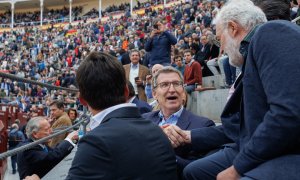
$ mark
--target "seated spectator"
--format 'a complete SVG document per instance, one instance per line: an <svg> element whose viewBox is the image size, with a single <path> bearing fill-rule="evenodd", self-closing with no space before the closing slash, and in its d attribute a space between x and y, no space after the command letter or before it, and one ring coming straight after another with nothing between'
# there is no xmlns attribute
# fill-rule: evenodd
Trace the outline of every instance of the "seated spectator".
<svg viewBox="0 0 300 180"><path fill-rule="evenodd" d="M77 117L78 115L77 110L73 108L69 108L67 112L68 115L72 123L72 125L73 125L77 123Z"/></svg>
<svg viewBox="0 0 300 180"><path fill-rule="evenodd" d="M198 85L202 85L202 76L201 65L193 59L192 58L192 54L191 50L188 49L184 51L185 62L186 64L184 74L184 83L187 93L190 93L194 91L196 87L197 83Z"/></svg>
<svg viewBox="0 0 300 180"><path fill-rule="evenodd" d="M68 115L64 110L64 104L62 101L58 100L57 101L53 101L50 105L50 109L52 121L52 125L51 127L53 130L58 129L64 129L72 125L72 123ZM49 146L53 148L59 143L65 139L67 135L67 133L65 133L53 138L49 143Z"/></svg>
<svg viewBox="0 0 300 180"><path fill-rule="evenodd" d="M186 110L183 105L186 101L186 95L183 86L183 78L180 72L174 68L170 67L165 67L157 72L153 78L152 90L154 98L156 99L160 107L160 110L144 114L143 113L143 117L152 121L156 124L162 127L165 127L169 125L176 125L184 129L190 129L206 127L210 126L214 126L214 122L206 118L194 115L194 114ZM179 148L175 149L177 157L177 161L178 167L182 170L189 162L204 154L194 154L190 151L186 149Z"/></svg>
<svg viewBox="0 0 300 180"><path fill-rule="evenodd" d="M152 89L151 84L152 78L156 73L159 70L163 68L163 65L159 64L155 64L152 68L151 71L151 75L147 75L146 78L145 93L147 97L148 101L148 102L152 100L153 98L152 93Z"/></svg>
<svg viewBox="0 0 300 180"><path fill-rule="evenodd" d="M183 62L183 60L182 56L178 55L176 57L175 55L175 59L174 57L176 66L175 68L180 71L182 75L184 75L185 65Z"/></svg>
<svg viewBox="0 0 300 180"><path fill-rule="evenodd" d="M17 123L13 123L15 124L12 124L11 129L8 135L9 141L9 150L11 150L15 148L25 140L24 134L19 130L19 125ZM13 155L12 157L11 155L11 160L12 174L16 174L17 155Z"/></svg>
<svg viewBox="0 0 300 180"><path fill-rule="evenodd" d="M135 94L134 89L131 83L127 79L127 84L129 91L128 99L127 101L128 103L132 103L136 104L136 105L138 108L141 114L148 113L146 112L150 112L152 111L152 107L146 102L138 99Z"/></svg>
<svg viewBox="0 0 300 180"><path fill-rule="evenodd" d="M55 166L66 156L70 153L75 145L72 141L77 138L77 132L73 132L68 135L65 140L64 140L53 149L47 145L47 142L38 145L32 148L19 153L17 156L18 168L20 179L24 179L27 175L28 176L35 174L41 178L45 175ZM44 117L38 116L40 117L35 117L31 119L27 124L26 129L26 133L29 138L25 143L26 144L39 140L50 135L52 131L49 123Z"/></svg>
<svg viewBox="0 0 300 180"><path fill-rule="evenodd" d="M206 63L210 56L210 54L211 46L208 41L207 36L203 35L202 35L200 39L201 44L200 45L199 52L198 50L194 57L194 58L199 64L200 62L201 67L203 67L202 70L203 77L209 76L213 75L212 74L208 68Z"/></svg>

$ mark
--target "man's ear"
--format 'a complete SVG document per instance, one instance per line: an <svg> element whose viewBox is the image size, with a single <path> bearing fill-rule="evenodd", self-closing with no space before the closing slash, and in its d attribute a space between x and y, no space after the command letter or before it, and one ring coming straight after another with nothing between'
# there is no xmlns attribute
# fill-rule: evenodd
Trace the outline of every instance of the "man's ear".
<svg viewBox="0 0 300 180"><path fill-rule="evenodd" d="M36 134L38 133L36 132L32 132L31 136L35 139L37 139Z"/></svg>
<svg viewBox="0 0 300 180"><path fill-rule="evenodd" d="M84 106L88 106L88 103L84 100L80 94L79 95L79 99L80 103Z"/></svg>
<svg viewBox="0 0 300 180"><path fill-rule="evenodd" d="M233 38L237 36L239 32L239 26L236 22L232 21L229 21L228 24L228 32Z"/></svg>
<svg viewBox="0 0 300 180"><path fill-rule="evenodd" d="M126 101L129 99L129 89L127 84L124 89L124 94Z"/></svg>
<svg viewBox="0 0 300 180"><path fill-rule="evenodd" d="M157 94L155 90L153 88L152 91L152 95L155 100L157 100Z"/></svg>

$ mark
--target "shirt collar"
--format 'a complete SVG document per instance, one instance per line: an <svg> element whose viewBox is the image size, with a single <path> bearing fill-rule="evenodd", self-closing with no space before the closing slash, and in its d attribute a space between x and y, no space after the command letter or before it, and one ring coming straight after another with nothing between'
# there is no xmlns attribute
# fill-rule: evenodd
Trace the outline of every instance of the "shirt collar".
<svg viewBox="0 0 300 180"><path fill-rule="evenodd" d="M135 96L134 96L128 100L128 103L133 103L133 101L135 98Z"/></svg>
<svg viewBox="0 0 300 180"><path fill-rule="evenodd" d="M139 63L135 64L131 63L131 68L134 69L135 69L139 67Z"/></svg>
<svg viewBox="0 0 300 180"><path fill-rule="evenodd" d="M91 118L90 127L91 131L92 130L98 126L99 126L99 125L105 117L107 115L111 112L117 109L125 107L136 107L136 105L132 103L122 103L124 104L119 104L108 108L103 110L95 115Z"/></svg>
<svg viewBox="0 0 300 180"><path fill-rule="evenodd" d="M162 111L159 111L158 116L160 117L161 121L159 124L161 126L167 124L175 124L173 125L177 124L177 122L182 113L183 109L183 106L181 106L181 107L178 111L173 114L167 119L165 119L163 114Z"/></svg>
<svg viewBox="0 0 300 180"><path fill-rule="evenodd" d="M186 64L189 66L191 66L194 61L194 59L192 59L190 63Z"/></svg>

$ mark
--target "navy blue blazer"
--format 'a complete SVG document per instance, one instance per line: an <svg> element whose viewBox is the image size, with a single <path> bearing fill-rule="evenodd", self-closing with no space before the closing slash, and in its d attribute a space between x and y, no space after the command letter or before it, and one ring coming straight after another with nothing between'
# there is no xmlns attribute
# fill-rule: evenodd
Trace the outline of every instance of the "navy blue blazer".
<svg viewBox="0 0 300 180"><path fill-rule="evenodd" d="M89 180L93 179L97 180L102 179L108 180L117 179L146 179L144 180L163 179L170 180L177 179L176 174L176 161L174 152L168 139L159 127L155 125L150 121L142 118L137 107L124 107L113 111L104 117L100 125L81 138L78 145L78 149L73 160L70 170L66 179L89 179Z"/></svg>
<svg viewBox="0 0 300 180"><path fill-rule="evenodd" d="M17 162L20 179L24 179L26 176L30 176L34 174L36 174L41 178L45 175L54 167L65 157L71 152L74 147L71 143L65 140L60 143L53 149L47 146L48 152L43 149L42 147L38 145L32 148L17 154ZM31 139L28 139L23 145L28 143L33 142Z"/></svg>
<svg viewBox="0 0 300 180"><path fill-rule="evenodd" d="M244 89L244 117L241 121L240 132L240 152L232 163L239 173L242 174L259 166L268 161L282 156L294 154L300 155L300 102L300 83L299 79L300 75L300 48L300 27L287 21L271 21L259 27L252 39L250 44L248 56L246 63L243 81ZM299 176L300 162L295 165L290 161L282 161L280 166L285 167L289 167L288 174L295 171ZM281 177L274 177L277 179L283 178L292 179L297 179L300 177L289 178L284 175L287 171L283 171ZM273 174L274 169L269 169L270 171L263 174ZM271 177L267 179L275 179Z"/></svg>
<svg viewBox="0 0 300 180"><path fill-rule="evenodd" d="M152 108L147 102L140 100L136 97L135 97L132 102L132 103L136 104L136 105L138 108L141 114L147 113L152 111Z"/></svg>
<svg viewBox="0 0 300 180"><path fill-rule="evenodd" d="M178 120L176 125L182 129L185 130L190 130L198 128L210 127L215 125L215 123L207 118L199 116L196 115L191 112L188 111L184 108L181 115ZM177 164L182 168L184 167L193 160L197 159L201 156L205 155L208 151L199 151L195 152L191 150L190 146L183 146L185 147L180 147L175 149L175 152L177 156ZM161 120L159 116L159 111L155 111L153 112L148 113L141 115L145 118L150 120L154 123L158 125L159 124Z"/></svg>

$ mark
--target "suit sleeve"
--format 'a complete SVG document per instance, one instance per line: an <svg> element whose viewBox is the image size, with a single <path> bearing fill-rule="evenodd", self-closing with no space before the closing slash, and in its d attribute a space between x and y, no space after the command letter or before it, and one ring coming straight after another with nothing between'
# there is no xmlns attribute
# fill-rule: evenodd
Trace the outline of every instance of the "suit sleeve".
<svg viewBox="0 0 300 180"><path fill-rule="evenodd" d="M110 152L105 142L100 139L92 135L86 135L80 140L78 145L78 149L74 158L70 169L68 175L66 179L86 179L88 174L88 179L96 179L94 180L103 179L114 179L114 177L106 177L108 176L106 172L113 172L114 170L112 167L112 157Z"/></svg>
<svg viewBox="0 0 300 180"><path fill-rule="evenodd" d="M256 73L260 80L259 85L261 88L257 91L263 91L266 105L265 114L262 115L262 119L250 119L254 122L258 121L260 122L254 131L250 139L237 156L233 163L234 166L241 175L269 160L285 154L299 146L300 126L300 80L299 82L300 73L299 69L300 65L299 57L300 57L299 45L300 39L300 30L295 28L290 28L294 25L287 25L287 23L280 23L268 23L264 25L258 30L253 38L249 48L249 52L246 64L246 69L244 78L245 84L247 79L246 74L252 75ZM253 77L247 82L252 84ZM244 100L246 105L246 100L251 101L250 97ZM253 68L247 72L248 66ZM260 96L257 100L262 99ZM251 111L251 109L244 109L246 110Z"/></svg>
<svg viewBox="0 0 300 180"><path fill-rule="evenodd" d="M163 32L169 40L169 41L171 45L175 45L177 42L177 40L175 36L174 36L170 33L166 31L164 32Z"/></svg>
<svg viewBox="0 0 300 180"><path fill-rule="evenodd" d="M46 152L42 150L37 148L29 150L28 151L27 153L24 153L24 158L28 161L29 161L33 164L39 164L43 165L45 163L51 163L56 164L58 163L71 152L74 147L72 144L67 141L62 141L57 147L53 149L49 149L49 152Z"/></svg>
<svg viewBox="0 0 300 180"><path fill-rule="evenodd" d="M146 42L144 47L147 52L150 52L152 50L152 46L153 38L148 38L148 40Z"/></svg>
<svg viewBox="0 0 300 180"><path fill-rule="evenodd" d="M232 139L231 141L225 134L223 130L223 126L221 125L219 126L215 126L205 127L197 129L192 130L191 133L191 145L193 150L198 151L203 151L212 150L218 148L223 145L228 143L232 143Z"/></svg>

